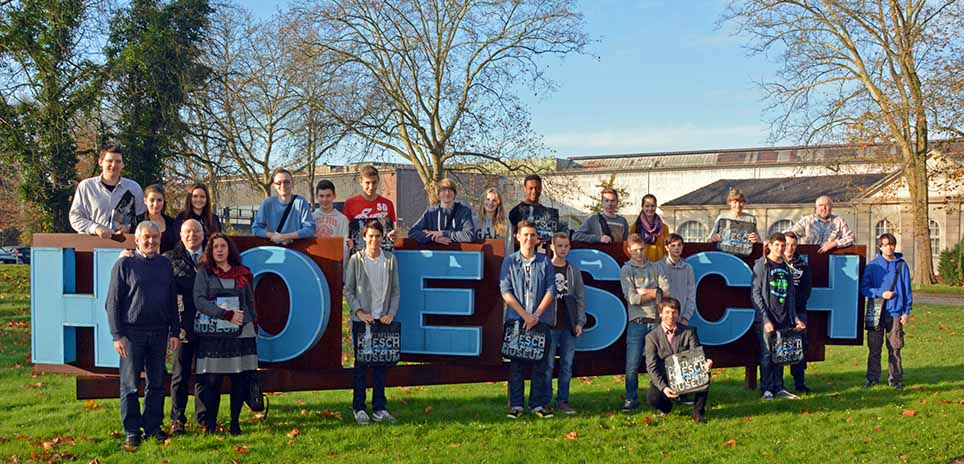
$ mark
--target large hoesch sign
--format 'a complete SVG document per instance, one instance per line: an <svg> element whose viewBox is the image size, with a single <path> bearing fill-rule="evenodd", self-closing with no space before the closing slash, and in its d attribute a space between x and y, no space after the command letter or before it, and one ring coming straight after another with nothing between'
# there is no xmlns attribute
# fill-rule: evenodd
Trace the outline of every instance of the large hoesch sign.
<svg viewBox="0 0 964 464"><path fill-rule="evenodd" d="M403 363L389 371L389 385L421 385L505 380L507 372L500 353L504 307L497 282L503 252L500 241L423 248L408 240L397 242L401 297L397 319L402 323L401 351ZM305 239L285 249L255 237L235 237L245 263L256 275L256 308L260 322L258 349L266 391L284 391L350 388L352 372L343 366L342 268L342 245L339 239ZM132 236L120 242L70 234L39 234L34 237L31 272L32 356L36 370L78 373L78 398L116 397L118 355L114 352L104 309L111 269L121 249L133 247ZM712 244L687 244L684 255L695 271L698 311L691 320L716 367L753 366L759 350L752 329L754 314L750 301L751 265L763 252L758 244L751 257L743 258L715 251ZM576 343L575 375L619 374L625 370L626 305L620 290L619 268L627 259L622 247L606 245L583 248L577 243L568 258L584 272L588 326ZM823 360L827 344L860 344L863 301L858 296L859 279L864 266L864 247L853 247L819 255L815 246L800 246L800 252L807 256L812 270L814 288L808 304L810 320L808 361Z"/></svg>

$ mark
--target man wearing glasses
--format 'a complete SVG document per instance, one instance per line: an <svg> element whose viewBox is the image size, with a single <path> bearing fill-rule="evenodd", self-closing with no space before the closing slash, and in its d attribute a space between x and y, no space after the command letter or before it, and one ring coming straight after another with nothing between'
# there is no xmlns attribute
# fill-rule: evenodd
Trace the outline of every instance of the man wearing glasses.
<svg viewBox="0 0 964 464"><path fill-rule="evenodd" d="M267 238L279 245L287 245L295 239L312 237L315 233L315 226L310 205L305 198L293 193L293 178L290 172L283 168L277 168L272 175L272 185L278 196L272 196L264 200L259 208L252 226L252 231L255 236Z"/></svg>

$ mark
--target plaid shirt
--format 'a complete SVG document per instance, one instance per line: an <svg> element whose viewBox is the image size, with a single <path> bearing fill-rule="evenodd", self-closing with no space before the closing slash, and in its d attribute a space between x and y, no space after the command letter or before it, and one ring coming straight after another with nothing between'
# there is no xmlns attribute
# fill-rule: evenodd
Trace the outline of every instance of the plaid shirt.
<svg viewBox="0 0 964 464"><path fill-rule="evenodd" d="M818 214L811 214L802 218L799 222L789 229L795 233L799 238L800 244L821 245L826 242L834 240L837 241L837 247L841 248L849 246L854 243L854 235L847 224L842 217L831 214L828 221L820 221Z"/></svg>

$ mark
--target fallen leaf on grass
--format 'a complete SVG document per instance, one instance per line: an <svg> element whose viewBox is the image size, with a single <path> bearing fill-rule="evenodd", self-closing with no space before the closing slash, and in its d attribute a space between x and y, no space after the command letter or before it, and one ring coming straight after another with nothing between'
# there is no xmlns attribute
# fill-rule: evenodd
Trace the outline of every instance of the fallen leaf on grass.
<svg viewBox="0 0 964 464"><path fill-rule="evenodd" d="M800 413L802 414L800 415L812 416L815 414L811 412L807 409L802 409Z"/></svg>
<svg viewBox="0 0 964 464"><path fill-rule="evenodd" d="M919 402L920 404L925 405L927 404L927 400L925 399L921 399Z"/></svg>
<svg viewBox="0 0 964 464"><path fill-rule="evenodd" d="M94 400L86 400L84 404L84 409L87 410L94 410L100 408L100 405Z"/></svg>
<svg viewBox="0 0 964 464"><path fill-rule="evenodd" d="M432 406L427 406L423 409L423 413L427 415L428 414L430 414L433 410Z"/></svg>
<svg viewBox="0 0 964 464"><path fill-rule="evenodd" d="M878 432L877 433L881 432L881 428L878 426L874 428L874 432Z"/></svg>
<svg viewBox="0 0 964 464"><path fill-rule="evenodd" d="M254 418L259 421L264 419L266 416L266 414L264 413L259 412L254 414Z"/></svg>
<svg viewBox="0 0 964 464"><path fill-rule="evenodd" d="M847 417L846 423L847 421L847 423L851 423L853 422L853 418L851 417Z"/></svg>
<svg viewBox="0 0 964 464"><path fill-rule="evenodd" d="M306 403L302 400L297 400L299 401L296 401L295 405L299 407L303 407L305 404Z"/></svg>
<svg viewBox="0 0 964 464"><path fill-rule="evenodd" d="M743 421L745 422L749 422L752 421L752 417L746 416L748 417L743 417Z"/></svg>
<svg viewBox="0 0 964 464"><path fill-rule="evenodd" d="M578 438L578 434L576 431L572 431L570 432L569 432L565 435L566 439L571 440L575 440Z"/></svg>
<svg viewBox="0 0 964 464"><path fill-rule="evenodd" d="M249 448L246 446L240 445L242 446L236 446L235 449L236 453L241 454L246 454L249 452Z"/></svg>
<svg viewBox="0 0 964 464"><path fill-rule="evenodd" d="M123 435L119 432L117 431L112 431L108 433L111 438L119 438Z"/></svg>
<svg viewBox="0 0 964 464"><path fill-rule="evenodd" d="M939 326L939 330L945 331L943 330L947 330L950 328L946 325L942 324L940 325Z"/></svg>
<svg viewBox="0 0 964 464"><path fill-rule="evenodd" d="M737 441L734 439L728 439L724 444L725 447L729 447L733 448L737 445Z"/></svg>
<svg viewBox="0 0 964 464"><path fill-rule="evenodd" d="M38 383L30 384L29 383L28 388L37 389L39 389L45 387L45 384L42 382L36 382Z"/></svg>
<svg viewBox="0 0 964 464"><path fill-rule="evenodd" d="M306 409L301 409L300 412L301 415L304 416L310 416L310 411Z"/></svg>
<svg viewBox="0 0 964 464"><path fill-rule="evenodd" d="M647 426L648 426L652 424L653 420L651 417L647 416L645 418L644 416L643 423Z"/></svg>
<svg viewBox="0 0 964 464"><path fill-rule="evenodd" d="M320 416L325 418L328 419L342 420L342 416L340 412L328 410L329 409L326 409L319 413Z"/></svg>
<svg viewBox="0 0 964 464"><path fill-rule="evenodd" d="M909 458L907 455L902 455L898 458L903 462L907 462Z"/></svg>
<svg viewBox="0 0 964 464"><path fill-rule="evenodd" d="M592 379L584 376L585 377L580 377L579 380L583 383L588 385L592 385L593 383Z"/></svg>
<svg viewBox="0 0 964 464"><path fill-rule="evenodd" d="M301 434L301 432L299 428L294 428L289 432L287 434L288 437L293 439Z"/></svg>
<svg viewBox="0 0 964 464"><path fill-rule="evenodd" d="M905 409L901 412L903 416L912 417L917 415L916 411L912 409Z"/></svg>

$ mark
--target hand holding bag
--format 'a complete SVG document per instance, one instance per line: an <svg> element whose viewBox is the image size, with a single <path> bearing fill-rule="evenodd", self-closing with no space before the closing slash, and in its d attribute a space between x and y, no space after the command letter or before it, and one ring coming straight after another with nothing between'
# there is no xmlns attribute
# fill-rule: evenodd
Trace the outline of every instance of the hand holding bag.
<svg viewBox="0 0 964 464"><path fill-rule="evenodd" d="M774 332L771 338L771 361L776 365L786 365L799 363L804 360L803 341L801 333L791 329L782 329Z"/></svg>
<svg viewBox="0 0 964 464"><path fill-rule="evenodd" d="M512 360L541 362L547 357L549 345L551 338L550 330L547 324L540 322L530 330L526 330L522 320L511 320L504 323L503 343L501 349L501 355Z"/></svg>

